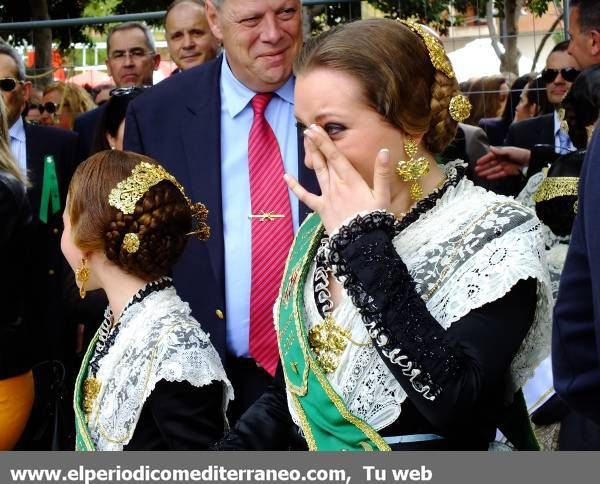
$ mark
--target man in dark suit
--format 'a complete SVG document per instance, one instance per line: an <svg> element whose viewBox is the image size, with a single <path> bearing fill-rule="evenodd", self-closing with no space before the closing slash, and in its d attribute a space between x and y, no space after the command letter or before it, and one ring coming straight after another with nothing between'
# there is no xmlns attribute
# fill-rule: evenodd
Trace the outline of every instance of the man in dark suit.
<svg viewBox="0 0 600 484"><path fill-rule="evenodd" d="M209 210L208 222L213 233L206 243L192 240L174 272L175 284L183 299L189 302L194 315L211 335L211 339L224 360L236 393L236 402L231 409L233 420L259 396L270 381L274 366L266 370L257 366L260 360L251 350L252 308L251 274L256 269L252 241L256 224L290 224L289 216L268 220L251 208L250 157L248 147L257 114L253 114L254 101L260 97L257 93L270 93L264 116L276 138L282 161L278 163L281 174L273 174L267 185L270 190L282 186L285 199L289 201L294 228L307 214L308 210L280 183L283 170L298 177L302 185L316 191L316 180L303 164L303 144L296 127L293 112L293 88L292 63L301 46L301 1L282 0L246 2L242 0L206 1L207 18L214 34L224 44L224 55L203 65L182 72L164 81L130 104L125 130L125 148L149 155L165 165L183 185L191 198L205 203ZM283 267L269 267L271 261L264 260L264 269L279 281ZM280 246L283 234L274 236L270 243L274 247ZM272 327L272 297L265 311Z"/></svg>
<svg viewBox="0 0 600 484"><path fill-rule="evenodd" d="M0 79L10 79L16 82L5 83L2 93L6 105L11 149L20 168L29 178L28 196L33 216L33 248L30 258L31 272L28 278L31 285L28 308L31 312L31 320L38 336L36 356L38 361L50 358L63 359L65 346L71 343L72 350L73 341L65 337L64 319L60 302L65 286L69 284L70 271L66 271L60 245L62 230L62 215L71 176L79 160L77 156L77 134L57 128L37 126L26 123L21 115L30 93L31 84L25 80L25 73L22 59L16 51L7 45L0 45ZM56 183L52 182L56 174Z"/></svg>
<svg viewBox="0 0 600 484"><path fill-rule="evenodd" d="M574 150L573 144L565 131L561 129L561 120L557 110L579 72L580 67L576 58L568 54L569 42L565 41L556 45L547 57L546 66L541 75L546 87L547 100L556 108L554 112L513 123L509 128L504 148L494 148L486 155L477 161L476 172L478 176L512 185L511 191L502 193L516 196L524 186L527 179L548 165L555 156ZM531 150L537 145L545 145L545 149ZM527 167L526 176L521 173L520 167Z"/></svg>
<svg viewBox="0 0 600 484"><path fill-rule="evenodd" d="M546 66L541 75L542 79L545 84L548 101L554 106L555 110L559 108L562 100L569 90L578 73L580 68L576 59L568 53L569 40L559 43L553 48L546 61ZM543 144L555 146L557 150L572 148L572 145L562 147L557 133L560 127L560 120L556 111L549 114L538 116L514 123L510 126L504 146L515 146L531 150L535 144Z"/></svg>
<svg viewBox="0 0 600 484"><path fill-rule="evenodd" d="M39 366L35 370L36 402L26 431L19 446L24 449L49 450L52 437L64 447L70 446L62 437L69 432L67 424L62 435L53 425L58 422L52 415L56 408L54 404L60 401L56 395L62 382L68 387L72 384L76 364L74 326L66 303L75 287L73 274L62 255L60 243L63 226L62 216L71 176L79 161L77 135L59 128L36 126L26 123L21 115L30 94L31 84L26 81L22 57L9 45L0 45L0 76L3 99L6 105L11 150L20 169L27 174L30 183L27 192L32 213L32 221L30 247L28 258L22 265L28 287L25 295L26 305L26 314L33 336L30 342L34 362L56 360L66 367L66 381L62 372L52 373L51 368L59 368L56 364ZM72 399L66 393L62 401L67 402ZM74 420L66 416L66 424ZM65 405L64 410L68 411L70 406Z"/></svg>
<svg viewBox="0 0 600 484"><path fill-rule="evenodd" d="M600 203L600 131L596 129L589 145L580 177L578 210L570 240L569 250L562 273L557 301L555 307L552 346L554 385L557 392L568 405L600 425L600 218L598 207ZM569 50L584 68L600 64L600 10L595 0L572 0L569 30L572 37Z"/></svg>
<svg viewBox="0 0 600 484"><path fill-rule="evenodd" d="M107 54L106 65L109 74L113 79L117 87L144 86L151 86L153 82L153 72L158 69L160 62L160 55L156 51L153 37L151 32L145 24L137 22L126 22L118 25L110 29L107 38ZM82 114L75 119L74 130L79 134L80 149L83 158L87 158L91 153L98 125L105 107L103 106Z"/></svg>

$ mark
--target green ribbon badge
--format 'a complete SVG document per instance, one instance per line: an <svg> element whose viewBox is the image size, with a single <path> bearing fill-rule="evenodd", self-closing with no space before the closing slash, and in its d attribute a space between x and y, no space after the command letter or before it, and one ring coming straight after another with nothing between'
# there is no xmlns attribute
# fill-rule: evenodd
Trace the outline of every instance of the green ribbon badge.
<svg viewBox="0 0 600 484"><path fill-rule="evenodd" d="M42 191L39 218L42 222L47 223L48 221L48 217L49 205L51 204L52 215L60 211L60 199L58 183L54 158L51 154L44 157L44 170Z"/></svg>

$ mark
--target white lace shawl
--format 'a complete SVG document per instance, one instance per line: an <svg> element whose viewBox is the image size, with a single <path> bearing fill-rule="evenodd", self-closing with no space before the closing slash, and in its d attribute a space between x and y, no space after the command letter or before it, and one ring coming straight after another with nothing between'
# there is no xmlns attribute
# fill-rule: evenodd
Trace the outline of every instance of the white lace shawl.
<svg viewBox="0 0 600 484"><path fill-rule="evenodd" d="M511 364L512 390L520 388L531 375L538 364L549 353L551 324L551 295L549 277L544 258L544 252L539 220L528 210L511 198L499 196L474 185L464 177L455 188L450 187L433 208L423 215L394 239L394 245L409 271L431 314L446 329L472 310L503 297L520 280L535 278L538 282L535 320ZM349 343L343 353L338 368L327 376L330 383L352 412L378 431L392 423L399 417L406 394L380 357L373 346L360 346ZM343 298L332 314L336 322L351 332L353 341L364 342L370 339L358 311L344 291ZM311 327L321 321L314 299L313 278L315 267L313 262L304 288L305 314L307 324ZM300 421L288 396L288 407L296 425Z"/></svg>
<svg viewBox="0 0 600 484"><path fill-rule="evenodd" d="M223 415L233 395L233 390L224 370L218 354L196 320L192 317L189 306L177 296L175 289L171 287L150 294L140 302L132 305L125 311L120 320L120 329L110 350L100 361L97 377L103 385L91 411L88 426L97 450L122 450L133 436L144 403L160 380L181 382L186 381L197 387L205 386L215 381L223 381Z"/></svg>

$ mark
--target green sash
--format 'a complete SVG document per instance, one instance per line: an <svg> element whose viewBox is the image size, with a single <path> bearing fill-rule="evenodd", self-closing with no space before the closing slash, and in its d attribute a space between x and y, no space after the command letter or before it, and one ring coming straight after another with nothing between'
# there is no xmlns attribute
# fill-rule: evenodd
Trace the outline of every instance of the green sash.
<svg viewBox="0 0 600 484"><path fill-rule="evenodd" d="M60 199L58 181L54 158L51 154L44 157L44 169L42 189L39 218L43 223L47 223L49 216L49 205L51 205L52 214L55 214L60 211Z"/></svg>
<svg viewBox="0 0 600 484"><path fill-rule="evenodd" d="M303 294L307 273L314 258L323 234L323 229L319 216L313 213L307 218L298 231L289 255L275 313L279 349L287 387L310 450L338 451L343 450L390 450L389 446L375 430L359 418L352 414L341 398L330 385L324 372L316 361L309 347L303 310L304 305Z"/></svg>
<svg viewBox="0 0 600 484"><path fill-rule="evenodd" d="M86 415L82 408L83 398L83 384L87 376L89 364L94 352L99 336L99 330L89 345L83 360L81 367L75 383L74 402L76 437L75 451L95 451L96 449L89 431Z"/></svg>

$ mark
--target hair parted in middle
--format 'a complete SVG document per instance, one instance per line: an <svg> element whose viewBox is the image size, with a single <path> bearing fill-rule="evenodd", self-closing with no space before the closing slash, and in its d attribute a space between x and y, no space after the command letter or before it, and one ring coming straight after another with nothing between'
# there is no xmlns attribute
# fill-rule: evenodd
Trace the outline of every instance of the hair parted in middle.
<svg viewBox="0 0 600 484"><path fill-rule="evenodd" d="M423 136L424 145L431 153L441 153L456 135L457 122L450 117L449 105L453 96L460 94L459 86L455 77L450 77L434 68L427 49L421 37L400 22L387 19L368 19L338 26L306 42L295 64L295 73L300 76L314 69L323 68L341 71L357 80L362 87L365 102L377 112L389 123L411 136Z"/></svg>
<svg viewBox="0 0 600 484"><path fill-rule="evenodd" d="M193 225L191 208L188 201L177 186L168 180L164 180L149 188L137 202L133 214L126 214L109 205L109 194L118 183L128 178L136 166L141 162L157 165L153 159L134 153L115 150L106 150L95 154L78 166L71 181L66 209L70 219L74 244L83 251L102 251L113 262L129 273L150 281L169 274L171 269L182 253ZM139 235L139 249L132 254L123 245L123 241L129 232Z"/></svg>

